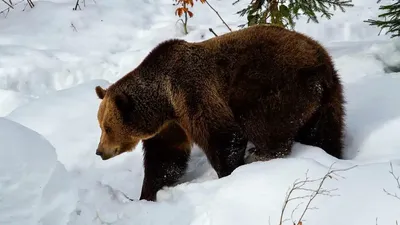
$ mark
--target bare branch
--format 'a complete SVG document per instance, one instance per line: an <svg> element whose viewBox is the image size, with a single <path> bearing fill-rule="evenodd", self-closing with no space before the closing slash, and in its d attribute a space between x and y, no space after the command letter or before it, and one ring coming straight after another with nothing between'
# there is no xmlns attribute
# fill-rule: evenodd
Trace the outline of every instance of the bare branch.
<svg viewBox="0 0 400 225"><path fill-rule="evenodd" d="M213 8L207 0L205 0L205 1L209 7L213 10L224 24L231 32L232 30L231 29L223 19L218 12L218 11Z"/></svg>
<svg viewBox="0 0 400 225"><path fill-rule="evenodd" d="M8 7L14 9L14 6L13 8L12 4L9 3L4 0L2 0Z"/></svg>
<svg viewBox="0 0 400 225"><path fill-rule="evenodd" d="M74 8L73 9L73 10L77 10L79 6L80 11L81 10L80 3L79 5L79 0L77 0Z"/></svg>
<svg viewBox="0 0 400 225"><path fill-rule="evenodd" d="M218 36L211 27L210 29L209 27L209 31L215 35L216 38Z"/></svg>
<svg viewBox="0 0 400 225"><path fill-rule="evenodd" d="M390 173L393 177L395 180L397 184L397 188L400 189L400 176L397 176L395 175L393 167L392 162L390 162L390 166L391 168Z"/></svg>
<svg viewBox="0 0 400 225"><path fill-rule="evenodd" d="M389 192L385 189L383 189L386 194L390 196L398 199L399 200L400 200L400 196L398 196L395 192L394 194Z"/></svg>
<svg viewBox="0 0 400 225"><path fill-rule="evenodd" d="M294 224L295 224L295 220L293 218L294 212L298 209L301 204L303 204L303 202L302 202L298 204L292 212L291 215L291 219L293 223Z"/></svg>
<svg viewBox="0 0 400 225"><path fill-rule="evenodd" d="M77 30L74 24L71 22L71 26L73 30L73 31L77 32Z"/></svg>
<svg viewBox="0 0 400 225"><path fill-rule="evenodd" d="M31 1L33 0L27 0L28 3L31 8L33 8L35 6L33 2Z"/></svg>
<svg viewBox="0 0 400 225"><path fill-rule="evenodd" d="M395 175L393 167L392 162L390 162L390 168L391 168L389 172L392 176L394 179L396 183L397 188L400 190L400 177ZM388 192L385 188L383 190L386 194L399 200L400 200L400 196L397 195L397 193L392 193Z"/></svg>
<svg viewBox="0 0 400 225"><path fill-rule="evenodd" d="M310 179L308 176L308 169L306 172L306 179L298 181L298 179L295 180L292 187L288 190L281 212L279 223L279 225L282 225L285 220L283 220L283 216L287 206L290 201L307 198L309 198L304 210L301 215L299 219L297 224L302 224L303 219L307 211L312 210L319 209L315 207L310 207L311 203L316 197L317 195L334 196L339 196L337 195L333 195L332 192L338 190L337 188L328 190L329 189L323 189L322 187L327 178L334 179L333 175L339 176L336 173L338 172L347 171L358 166L348 167L350 168L332 170L332 166L336 163L333 163L329 168L328 172L322 178L314 179ZM308 188L303 187L307 184L316 182L318 181L320 182L317 189L315 190ZM296 197L291 197L292 193L297 190L304 191L310 193L305 195ZM294 211L298 209L301 203L299 203L292 212L291 217L293 224L296 224L293 219L293 215Z"/></svg>

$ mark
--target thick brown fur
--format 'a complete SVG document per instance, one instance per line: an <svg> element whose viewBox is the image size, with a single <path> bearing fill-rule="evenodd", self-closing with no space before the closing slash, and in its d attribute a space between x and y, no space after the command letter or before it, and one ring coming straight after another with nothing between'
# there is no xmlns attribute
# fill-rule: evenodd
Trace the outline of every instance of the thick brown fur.
<svg viewBox="0 0 400 225"><path fill-rule="evenodd" d="M140 199L155 201L157 191L163 187L172 185L178 181L185 171L193 142L202 148L219 177L227 176L240 165L252 160L265 160L288 155L294 141L322 148L329 154L338 158L342 158L344 103L341 83L330 57L325 49L318 43L305 35L274 26L260 25L225 34L199 43L191 43L181 40L169 40L162 43L152 50L139 66L105 90L96 86L96 92L99 98L103 99L99 109L98 117L102 135L97 152L105 160L134 148L139 140L143 141L145 175ZM248 140L256 146L248 156L244 156Z"/></svg>

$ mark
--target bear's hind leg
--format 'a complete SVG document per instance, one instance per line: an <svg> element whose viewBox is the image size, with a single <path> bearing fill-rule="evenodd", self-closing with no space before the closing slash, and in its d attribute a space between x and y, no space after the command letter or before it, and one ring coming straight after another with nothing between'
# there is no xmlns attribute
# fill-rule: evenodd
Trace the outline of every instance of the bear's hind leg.
<svg viewBox="0 0 400 225"><path fill-rule="evenodd" d="M276 113L271 110L264 109L270 105L267 101L266 103L247 108L237 113L236 118L238 122L247 135L248 141L252 143L254 147L246 151L244 158L246 164L256 161L267 161L271 159L285 157L290 154L292 146L294 142L294 138L297 131L297 126L293 119L288 117L282 113Z"/></svg>
<svg viewBox="0 0 400 225"><path fill-rule="evenodd" d="M191 145L185 132L178 124L172 123L155 136L150 139L143 141L144 159L144 177L140 199L140 200L144 199L150 201L156 201L156 193L165 186L173 186L185 173L190 156Z"/></svg>
<svg viewBox="0 0 400 225"><path fill-rule="evenodd" d="M341 159L343 158L343 141L344 119L344 113L345 115L343 104L344 100L341 91L340 86L336 83L336 92L334 88L325 94L325 98L323 98L321 106L299 131L295 140L303 144L319 147L334 157Z"/></svg>
<svg viewBox="0 0 400 225"><path fill-rule="evenodd" d="M239 126L232 124L231 126L227 125L211 129L208 147L206 151L206 154L211 164L216 171L219 178L224 177L229 175L238 167L244 164L244 156L247 145L247 140L244 135Z"/></svg>
<svg viewBox="0 0 400 225"><path fill-rule="evenodd" d="M233 114L226 108L219 108L222 112L217 113L213 112L208 114L203 114L203 118L194 122L192 125L197 128L193 137L195 141L204 152L208 160L220 179L221 178L230 175L236 168L244 164L244 156L248 141L243 131L230 115ZM214 107L213 110L218 109Z"/></svg>

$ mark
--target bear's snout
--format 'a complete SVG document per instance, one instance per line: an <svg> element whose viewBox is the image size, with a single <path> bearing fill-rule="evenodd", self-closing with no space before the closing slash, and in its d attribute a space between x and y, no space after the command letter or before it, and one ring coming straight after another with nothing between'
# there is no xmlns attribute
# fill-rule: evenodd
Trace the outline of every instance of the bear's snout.
<svg viewBox="0 0 400 225"><path fill-rule="evenodd" d="M102 160L106 160L110 158L112 157L106 154L105 153L104 151L99 148L96 150L96 155L100 156Z"/></svg>
<svg viewBox="0 0 400 225"><path fill-rule="evenodd" d="M96 155L98 155L102 157L103 157L103 152L99 149L96 150Z"/></svg>
<svg viewBox="0 0 400 225"><path fill-rule="evenodd" d="M96 154L96 155L100 156L102 160L107 160L115 156L117 154L111 154L107 151L108 150L100 147L98 149L97 147Z"/></svg>

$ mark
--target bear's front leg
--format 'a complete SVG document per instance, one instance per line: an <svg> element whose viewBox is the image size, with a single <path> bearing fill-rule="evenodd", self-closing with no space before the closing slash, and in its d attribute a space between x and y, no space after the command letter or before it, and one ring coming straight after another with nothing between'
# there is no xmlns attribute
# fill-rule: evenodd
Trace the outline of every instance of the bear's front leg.
<svg viewBox="0 0 400 225"><path fill-rule="evenodd" d="M159 190L165 186L172 186L183 176L186 170L190 155L191 145L187 138L186 134L180 126L174 123L172 123L153 138L143 141L144 159L144 177L140 199L141 200L156 201L156 195Z"/></svg>
<svg viewBox="0 0 400 225"><path fill-rule="evenodd" d="M247 145L248 141L243 132L237 124L234 121L226 122L221 124L209 123L208 126L209 130L207 144L203 147L210 163L213 167L217 173L219 178L224 177L229 175L238 167L244 164L244 160L245 152Z"/></svg>

